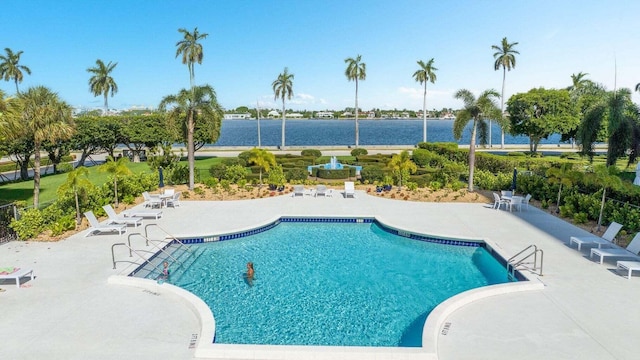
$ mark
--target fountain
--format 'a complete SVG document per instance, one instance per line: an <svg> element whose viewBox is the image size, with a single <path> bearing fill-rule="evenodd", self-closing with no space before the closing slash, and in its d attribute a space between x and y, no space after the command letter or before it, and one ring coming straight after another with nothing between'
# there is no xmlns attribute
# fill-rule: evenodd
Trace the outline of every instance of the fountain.
<svg viewBox="0 0 640 360"><path fill-rule="evenodd" d="M316 168L321 168L327 170L342 170L346 168L353 167L355 168L356 172L356 176L359 176L362 168L361 166L344 165L342 164L338 161L336 156L332 156L329 163L317 165L308 166L308 171L310 175L313 175L313 169Z"/></svg>

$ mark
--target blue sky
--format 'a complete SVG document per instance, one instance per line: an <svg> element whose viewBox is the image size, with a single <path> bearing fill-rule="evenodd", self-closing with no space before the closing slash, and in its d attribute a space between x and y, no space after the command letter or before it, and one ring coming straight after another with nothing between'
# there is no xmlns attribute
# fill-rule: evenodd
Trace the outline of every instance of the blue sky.
<svg viewBox="0 0 640 360"><path fill-rule="evenodd" d="M213 85L222 106L231 109L241 106L281 107L274 101L271 83L286 66L294 76L294 97L286 107L298 110L343 109L354 104L355 85L344 77L345 59L360 54L367 67L367 79L359 84L359 106L366 110L374 108L422 109L422 89L411 76L418 69L416 61L435 59L437 82L428 86L427 108L460 107L461 103L452 96L457 89L466 88L476 93L491 88L501 91L502 71L494 71L491 45L499 44L503 37L519 43L515 69L507 73L505 97L537 87L558 88L569 86L571 73L588 72L588 78L613 89L617 63L617 86L632 88L640 81L640 20L640 0L599 1L493 0L457 1L405 0L388 1L332 0L225 1L77 0L43 1L5 1L1 17L0 47L24 52L20 62L33 70L20 85L20 90L37 84L50 87L72 106L101 108L103 100L89 93L87 69L97 60L119 62L113 74L120 91L108 101L112 109L139 106L156 107L162 98L189 86L188 69L175 56L175 45L181 38L177 28L197 29L210 35L203 41L204 57L202 65L195 65L196 83ZM0 81L0 88L10 95L16 91L13 82ZM640 103L640 94L634 93L634 100Z"/></svg>

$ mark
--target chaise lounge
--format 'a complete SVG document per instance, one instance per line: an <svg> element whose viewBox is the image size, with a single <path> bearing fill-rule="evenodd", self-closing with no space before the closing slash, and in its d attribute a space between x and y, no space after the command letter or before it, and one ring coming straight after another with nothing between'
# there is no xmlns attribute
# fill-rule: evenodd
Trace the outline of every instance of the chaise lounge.
<svg viewBox="0 0 640 360"><path fill-rule="evenodd" d="M15 280L17 288L21 287L20 286L20 279L29 275L32 281L34 279L33 270L29 269L11 268L0 268L0 280L4 280L9 279Z"/></svg>
<svg viewBox="0 0 640 360"><path fill-rule="evenodd" d="M355 189L354 182L346 182L344 183L345 187L345 191L344 194L345 198L350 197L355 198Z"/></svg>
<svg viewBox="0 0 640 360"><path fill-rule="evenodd" d="M128 230L126 224L100 224L95 216L92 211L84 212L85 217L89 220L90 227L85 237L87 237L92 234L97 233L103 233L118 232L120 236Z"/></svg>
<svg viewBox="0 0 640 360"><path fill-rule="evenodd" d="M605 232L602 237L593 236L581 237L570 237L569 247L571 247L573 243L576 243L578 251L580 251L582 245L597 245L600 249L603 245L608 246L612 245L615 237L622 228L621 224L614 222L612 222L609 226Z"/></svg>
<svg viewBox="0 0 640 360"><path fill-rule="evenodd" d="M117 224L134 225L134 227L138 227L138 225L142 225L143 217L122 217L118 216L114 210L111 205L104 205L103 208L109 218L109 224Z"/></svg>
<svg viewBox="0 0 640 360"><path fill-rule="evenodd" d="M601 265L605 257L622 258L629 258L633 259L640 260L640 256L637 255L640 253L640 233L637 233L632 240L625 249L620 247L601 249L595 248L591 249L590 258L596 255L600 257L599 261Z"/></svg>

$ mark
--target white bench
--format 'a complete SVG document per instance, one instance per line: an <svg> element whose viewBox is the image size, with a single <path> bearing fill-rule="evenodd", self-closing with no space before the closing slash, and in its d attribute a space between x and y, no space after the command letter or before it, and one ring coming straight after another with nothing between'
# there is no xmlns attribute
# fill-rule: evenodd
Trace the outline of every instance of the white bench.
<svg viewBox="0 0 640 360"><path fill-rule="evenodd" d="M9 274L0 274L0 280L7 279L13 279L16 281L16 285L19 289L20 285L20 279L25 276L30 275L32 281L34 279L33 272L33 270L29 269L17 269L19 270L13 272Z"/></svg>

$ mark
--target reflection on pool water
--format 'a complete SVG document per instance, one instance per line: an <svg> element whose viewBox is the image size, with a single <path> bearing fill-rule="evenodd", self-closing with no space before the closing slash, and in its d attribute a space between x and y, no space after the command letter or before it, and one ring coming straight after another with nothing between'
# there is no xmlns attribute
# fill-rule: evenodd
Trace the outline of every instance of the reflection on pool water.
<svg viewBox="0 0 640 360"><path fill-rule="evenodd" d="M483 247L452 246L414 240L391 234L375 223L362 224L322 223L282 223L271 230L252 236L226 241L194 245L202 255L184 273L172 275L174 283L202 298L211 309L216 321L216 343L241 344L374 346L421 346L422 327L427 316L439 303L463 291L487 285L508 282L506 271ZM251 286L243 276L249 261L254 262L255 278Z"/></svg>

